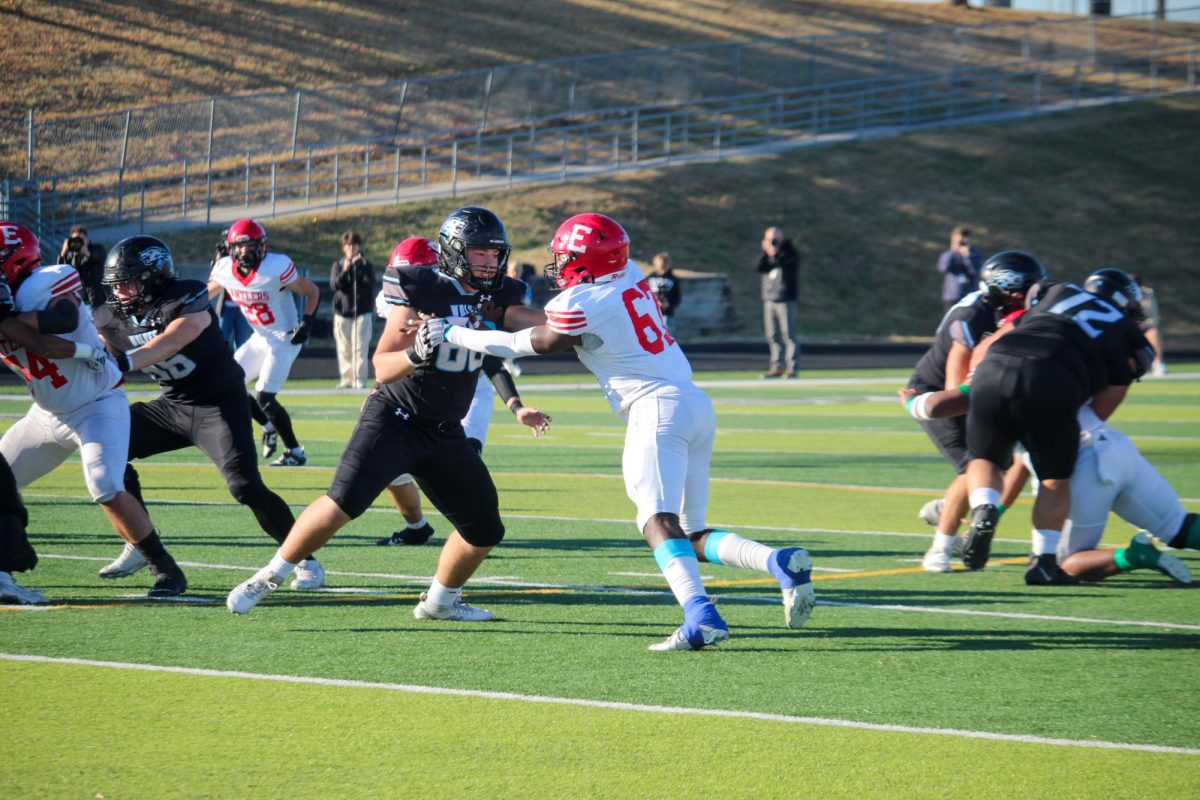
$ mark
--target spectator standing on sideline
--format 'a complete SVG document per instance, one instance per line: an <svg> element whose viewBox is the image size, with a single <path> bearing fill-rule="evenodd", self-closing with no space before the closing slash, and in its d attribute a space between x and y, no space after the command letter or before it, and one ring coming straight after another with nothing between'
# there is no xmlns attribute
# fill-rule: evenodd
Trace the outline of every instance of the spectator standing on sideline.
<svg viewBox="0 0 1200 800"><path fill-rule="evenodd" d="M668 252L661 252L652 257L652 271L647 280L664 317L664 322L669 330L674 329L673 318L681 299L681 286L672 269L672 259Z"/></svg>
<svg viewBox="0 0 1200 800"><path fill-rule="evenodd" d="M353 231L346 231L342 236L343 257L334 261L331 268L330 287L333 292L334 330L339 368L339 382L337 388L365 388L368 372L368 355L372 331L372 316L375 300L375 278L373 264L363 256L361 235Z"/></svg>
<svg viewBox="0 0 1200 800"><path fill-rule="evenodd" d="M1139 274L1134 274L1133 277L1143 293L1142 308L1145 314L1145 319L1140 324L1140 328L1154 350L1154 359L1151 370L1151 374L1156 377L1166 376L1167 370L1165 365L1163 344L1160 330L1161 322L1160 312L1154 289L1144 284Z"/></svg>
<svg viewBox="0 0 1200 800"><path fill-rule="evenodd" d="M970 229L960 226L952 229L950 248L941 254L938 261L938 271L943 274L942 302L947 311L976 288L982 262L980 255L970 244Z"/></svg>
<svg viewBox="0 0 1200 800"><path fill-rule="evenodd" d="M799 348L793 336L795 302L798 296L798 281L800 262L798 251L779 227L770 227L765 231L761 246L762 253L757 262L757 270L761 277L765 335L770 349L770 366L763 378L791 378L795 376Z"/></svg>
<svg viewBox="0 0 1200 800"><path fill-rule="evenodd" d="M70 265L78 272L82 281L82 293L83 301L90 309L105 304L105 295L101 284L107 251L101 244L90 241L87 230L84 226L76 224L70 230L69 237L63 242L60 252L59 263Z"/></svg>

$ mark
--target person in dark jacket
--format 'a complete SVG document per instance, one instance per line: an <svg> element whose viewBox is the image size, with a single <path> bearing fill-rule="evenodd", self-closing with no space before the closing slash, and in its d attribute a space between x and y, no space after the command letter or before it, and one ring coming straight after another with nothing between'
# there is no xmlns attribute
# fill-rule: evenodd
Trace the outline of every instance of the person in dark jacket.
<svg viewBox="0 0 1200 800"><path fill-rule="evenodd" d="M82 291L84 303L93 309L105 303L105 295L101 284L107 252L105 246L90 240L87 229L82 225L76 224L70 230L69 237L62 243L58 263L70 265L79 273L83 286Z"/></svg>
<svg viewBox="0 0 1200 800"><path fill-rule="evenodd" d="M791 378L795 376L799 348L793 336L795 321L795 302L798 297L798 283L800 260L797 250L779 227L770 227L765 231L762 243L762 253L757 262L757 270L761 277L765 335L770 349L770 365L763 378Z"/></svg>
<svg viewBox="0 0 1200 800"><path fill-rule="evenodd" d="M368 355L370 347L376 285L373 265L363 256L361 236L356 232L347 230L342 237L343 257L334 261L331 268L330 286L333 292L334 330L339 368L339 382L337 388L365 388L368 374Z"/></svg>

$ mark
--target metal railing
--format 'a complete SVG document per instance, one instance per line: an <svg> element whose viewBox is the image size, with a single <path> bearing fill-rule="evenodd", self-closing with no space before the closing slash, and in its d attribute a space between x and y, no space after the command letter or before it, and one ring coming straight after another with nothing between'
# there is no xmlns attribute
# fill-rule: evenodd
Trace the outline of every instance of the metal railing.
<svg viewBox="0 0 1200 800"><path fill-rule="evenodd" d="M136 179L167 164L211 167L213 163L243 156L266 163L355 141L416 142L432 136L534 124L628 107L690 103L718 97L774 91L873 77L896 76L1022 60L1104 60L1125 47L1171 47L1188 41L1188 26L1108 19L1078 18L1054 21L1004 22L974 26L898 29L869 33L777 38L548 60L435 77L290 92L266 92L160 105L54 120L38 120L31 114L21 128L26 141L0 139L10 153L24 155L25 177L81 186L103 179ZM0 137L14 136L14 125L0 126Z"/></svg>
<svg viewBox="0 0 1200 800"><path fill-rule="evenodd" d="M1077 105L1196 90L1197 47L1192 45L1148 53L1130 53L1096 64L1088 58L973 67L895 78L857 79L801 88L713 98L702 102L609 110L564 122L426 139L418 143L397 145L389 139L369 140L331 151L310 150L265 164L239 158L205 169L184 164L112 188L62 189L52 179L45 191L40 184L0 186L0 192L42 229L60 231L79 221L93 227L124 223L142 229L179 221L210 222L216 217L271 216L283 211L335 207L343 203L382 203L534 181L561 180L685 160L722 158L733 151L836 134L855 135L1033 113Z"/></svg>

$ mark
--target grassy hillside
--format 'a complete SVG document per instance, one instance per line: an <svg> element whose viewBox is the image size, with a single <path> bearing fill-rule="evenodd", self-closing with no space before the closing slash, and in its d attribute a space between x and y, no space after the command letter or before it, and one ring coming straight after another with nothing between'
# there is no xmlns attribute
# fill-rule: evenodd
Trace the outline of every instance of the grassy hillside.
<svg viewBox="0 0 1200 800"><path fill-rule="evenodd" d="M205 0L142 2L135 0L0 0L5 90L0 96L0 115L23 116L30 107L48 118L252 90L317 87L451 72L561 56L724 41L763 36L796 36L1013 18L1012 13L858 0L643 0L634 4L613 0L457 0L453 3L380 0L292 0L276 3Z"/></svg>
<svg viewBox="0 0 1200 800"><path fill-rule="evenodd" d="M321 276L337 253L340 232L350 226L364 233L368 254L381 263L401 236L434 234L443 215L458 205L480 202L505 218L519 258L543 265L547 240L563 217L584 210L598 210L620 219L631 234L635 256L646 260L658 250L669 250L680 267L729 274L734 297L735 335L759 335L758 278L751 270L763 228L778 223L797 243L803 258L802 336L846 339L929 335L940 315L940 278L934 266L954 224L970 224L982 253L1018 246L1036 254L1053 274L1078 281L1098 266L1113 265L1140 272L1158 290L1166 330L1178 336L1200 336L1200 196L1199 95L1056 115L1027 121L946 129L722 163L700 165L417 204L267 222L273 244ZM215 229L169 236L182 260L206 261Z"/></svg>

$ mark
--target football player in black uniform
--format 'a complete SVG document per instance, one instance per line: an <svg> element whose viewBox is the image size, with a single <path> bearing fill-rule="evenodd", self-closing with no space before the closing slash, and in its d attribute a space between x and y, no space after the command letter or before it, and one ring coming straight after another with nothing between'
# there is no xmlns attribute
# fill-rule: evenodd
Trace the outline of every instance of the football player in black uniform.
<svg viewBox="0 0 1200 800"><path fill-rule="evenodd" d="M151 401L132 404L129 455L130 461L195 445L218 466L234 498L251 509L263 531L282 544L294 520L287 503L265 486L259 472L242 368L234 361L209 302L204 282L176 278L170 249L160 240L150 236L135 236L120 241L108 254L103 279L107 305L96 312L96 324L123 373L142 369L164 387L163 395ZM129 576L146 565L139 551L127 545L120 557L99 572L104 579ZM307 559L298 570L293 588L312 589L323 585L325 571L316 559ZM128 489L144 506L138 474L131 463L126 465L125 482Z"/></svg>
<svg viewBox="0 0 1200 800"><path fill-rule="evenodd" d="M919 361L908 383L908 389L918 394L959 387L966 379L972 351L984 338L995 331L1002 315L1023 307L1029 289L1047 276L1040 262L1027 253L1011 250L998 253L987 260L981 268L979 290L966 296L947 312L936 331L934 344ZM956 477L946 491L936 523L936 531L932 545L923 558L923 569L932 572L948 572L960 522L968 510L965 472L968 463L966 421L963 416L947 419L923 419L918 422L956 472Z"/></svg>
<svg viewBox="0 0 1200 800"><path fill-rule="evenodd" d="M450 214L439 230L439 267L388 267L384 279L384 292L393 309L372 359L378 385L369 395L328 491L304 510L274 560L228 595L227 606L234 613L247 613L285 578L304 555L321 547L346 523L362 514L391 481L405 471L413 475L424 494L454 526L441 551L434 581L413 612L418 619L481 621L493 618L490 612L469 606L461 598L461 588L504 534L495 486L481 457L464 434L461 422L474 394L483 356L448 343L432 344L426 328L417 325L422 315L453 318L466 325L487 321L513 331L531 324L521 316L525 285L504 275L511 247L504 226L495 214L484 208L466 206Z"/></svg>
<svg viewBox="0 0 1200 800"><path fill-rule="evenodd" d="M1000 470L1010 464L1015 443L1022 443L1041 482L1033 510L1035 569L1050 576L1040 581L1071 580L1061 573L1054 555L1070 510L1070 481L1076 460L1080 431L1077 412L1086 400L1102 421L1107 419L1124 398L1131 383L1144 374L1153 361L1154 351L1136 324L1142 315L1140 289L1130 276L1119 270L1102 270L1089 277L1082 288L1069 282L1042 286L1035 305L1019 319L1013 329L993 344L973 375L967 425L970 462L967 473L972 524L963 549L963 563L970 569L981 569L987 562L998 516L1001 483Z"/></svg>

